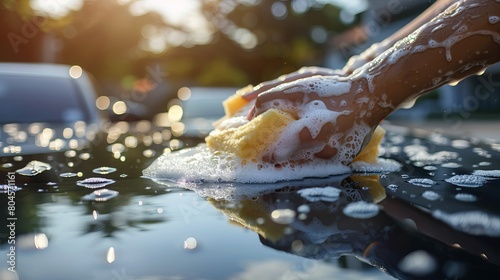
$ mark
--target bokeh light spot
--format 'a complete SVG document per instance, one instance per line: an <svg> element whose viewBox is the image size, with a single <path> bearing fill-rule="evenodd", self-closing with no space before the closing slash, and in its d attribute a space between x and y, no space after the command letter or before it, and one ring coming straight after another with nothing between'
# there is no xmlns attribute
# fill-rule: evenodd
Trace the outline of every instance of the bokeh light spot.
<svg viewBox="0 0 500 280"><path fill-rule="evenodd" d="M83 73L83 69L79 66L78 65L74 65L70 67L69 72L70 77L72 77L74 79L80 78L81 77Z"/></svg>

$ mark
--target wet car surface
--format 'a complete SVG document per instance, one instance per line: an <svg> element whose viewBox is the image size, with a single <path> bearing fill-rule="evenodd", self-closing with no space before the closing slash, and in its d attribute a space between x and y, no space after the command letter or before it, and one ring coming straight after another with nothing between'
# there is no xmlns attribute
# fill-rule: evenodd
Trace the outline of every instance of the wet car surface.
<svg viewBox="0 0 500 280"><path fill-rule="evenodd" d="M173 136L169 128L156 127L146 120L135 123L120 122L112 125L103 132L92 135L87 144L48 153L25 155L3 152L0 161L0 173L4 180L1 197L3 207L2 218L10 226L0 230L1 279L294 279L390 279L394 277L402 279L482 279L499 277L500 271L500 209L497 202L499 198L500 143L478 139L454 139L442 134L411 130L386 124L387 132L380 157L396 160L403 165L400 171L380 174L370 172L273 184L245 185L218 183L176 183L142 178L142 171L164 152L195 146L204 139Z"/></svg>

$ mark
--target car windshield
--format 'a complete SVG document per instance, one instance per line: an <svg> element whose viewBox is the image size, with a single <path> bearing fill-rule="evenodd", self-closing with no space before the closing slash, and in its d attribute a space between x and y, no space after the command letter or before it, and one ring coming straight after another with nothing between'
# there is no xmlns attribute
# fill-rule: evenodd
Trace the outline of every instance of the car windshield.
<svg viewBox="0 0 500 280"><path fill-rule="evenodd" d="M78 90L71 80L67 79L55 78L23 76L0 75L0 123L20 123L43 122L52 122L56 123L69 122L88 119L88 113L85 109L83 103L78 94Z"/></svg>

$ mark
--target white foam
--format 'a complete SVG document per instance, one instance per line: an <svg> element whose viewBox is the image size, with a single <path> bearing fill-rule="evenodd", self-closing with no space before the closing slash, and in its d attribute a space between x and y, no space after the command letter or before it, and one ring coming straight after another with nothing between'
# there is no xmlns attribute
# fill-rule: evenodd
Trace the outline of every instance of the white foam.
<svg viewBox="0 0 500 280"><path fill-rule="evenodd" d="M500 21L500 17L496 16L489 16L489 18L488 19L490 24L495 24L499 22Z"/></svg>
<svg viewBox="0 0 500 280"><path fill-rule="evenodd" d="M462 187L468 187L473 188L480 187L487 181L485 177L474 175L455 175L455 176L445 179L446 182Z"/></svg>
<svg viewBox="0 0 500 280"><path fill-rule="evenodd" d="M394 160L390 159L378 158L376 163L370 163L359 161L353 162L350 166L353 171L359 173L378 173L395 172L400 170L402 166L400 163Z"/></svg>
<svg viewBox="0 0 500 280"><path fill-rule="evenodd" d="M324 187L320 188L312 188L302 189L297 192L303 197L312 202L321 201L333 202L337 201L341 192L341 190L337 188L333 187Z"/></svg>
<svg viewBox="0 0 500 280"><path fill-rule="evenodd" d="M481 176L485 177L496 178L500 178L500 170L475 170L473 173L473 175Z"/></svg>
<svg viewBox="0 0 500 280"><path fill-rule="evenodd" d="M352 218L363 219L368 219L374 217L379 213L380 209L380 208L377 204L365 202L366 201L358 201L356 202L352 202L348 204L344 209L343 207L343 213L347 216Z"/></svg>
<svg viewBox="0 0 500 280"><path fill-rule="evenodd" d="M428 190L423 193L422 192L422 197L426 198L428 200L433 201L437 200L441 198L441 195L433 191Z"/></svg>
<svg viewBox="0 0 500 280"><path fill-rule="evenodd" d="M421 162L425 164L441 164L445 161L458 158L459 154L455 152L445 151L441 151L434 153L429 153L427 147L419 144L409 145L404 147L403 150L411 161L417 162Z"/></svg>
<svg viewBox="0 0 500 280"><path fill-rule="evenodd" d="M153 164L143 171L143 175L149 178L167 180L179 182L229 182L252 183L267 183L283 181L297 180L309 177L326 177L331 175L351 173L349 167L339 164L334 164L324 161L318 161L294 167L284 167L276 168L274 164L266 163L257 164L253 163L242 164L240 159L232 155L210 149L203 144L196 147L188 148L170 153L165 154L156 159Z"/></svg>
<svg viewBox="0 0 500 280"><path fill-rule="evenodd" d="M484 235L494 237L500 237L500 217L485 212L479 211L470 211L454 213L446 213L440 210L436 210L431 213L434 217L441 220L457 230L463 231L463 232L474 235Z"/></svg>
<svg viewBox="0 0 500 280"><path fill-rule="evenodd" d="M219 125L218 123L217 129L223 130L232 128L236 128L246 124L249 122L246 117L242 116L237 116L235 117L230 118L223 120Z"/></svg>
<svg viewBox="0 0 500 280"><path fill-rule="evenodd" d="M334 175L349 174L353 172L372 173L379 173L398 171L402 165L397 162L389 159L378 159L377 163L355 162L349 167L339 163L335 164L330 161L316 161L298 166L292 167L276 167L270 163L250 163L242 164L241 160L232 155L210 149L204 143L197 146L164 154L159 157L147 168L143 171L143 175L148 178L162 180L184 183L189 182L226 182L249 183L271 183L285 181L301 180L305 178L323 178Z"/></svg>
<svg viewBox="0 0 500 280"><path fill-rule="evenodd" d="M410 179L408 182L414 185L422 187L430 187L436 184L436 182L430 179L426 178L413 178L415 179Z"/></svg>

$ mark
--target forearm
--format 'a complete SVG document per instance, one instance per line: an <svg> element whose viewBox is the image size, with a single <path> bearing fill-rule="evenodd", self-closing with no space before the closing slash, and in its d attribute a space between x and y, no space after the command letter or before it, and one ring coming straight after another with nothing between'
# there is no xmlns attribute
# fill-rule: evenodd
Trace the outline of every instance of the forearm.
<svg viewBox="0 0 500 280"><path fill-rule="evenodd" d="M360 54L352 57L343 69L344 73L351 74L356 69L364 64L369 62L382 53L392 47L395 43L404 38L422 26L430 21L445 10L454 3L458 1L455 0L441 0L437 1L417 17L387 38L380 42L373 45Z"/></svg>
<svg viewBox="0 0 500 280"><path fill-rule="evenodd" d="M375 106L371 114L376 116L373 121L381 120L404 103L434 89L451 82L459 80L482 71L488 66L500 60L500 4L494 0L481 0L479 1L458 1L446 10L380 55L371 62L356 70L350 78L364 85L365 89L379 104L383 102L385 106Z"/></svg>

